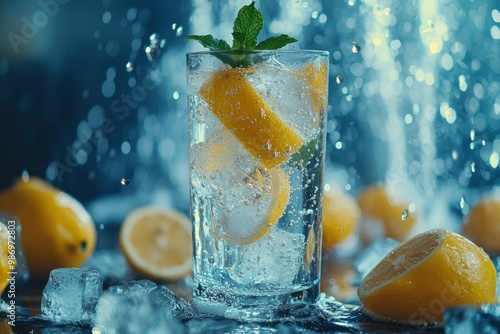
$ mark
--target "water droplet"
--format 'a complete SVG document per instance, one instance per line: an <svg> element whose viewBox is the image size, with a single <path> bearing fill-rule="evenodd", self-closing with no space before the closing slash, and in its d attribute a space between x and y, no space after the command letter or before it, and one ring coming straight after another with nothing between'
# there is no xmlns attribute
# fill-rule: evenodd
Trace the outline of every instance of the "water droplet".
<svg viewBox="0 0 500 334"><path fill-rule="evenodd" d="M356 42L352 42L352 53L355 53L356 54L360 52L361 48L361 46Z"/></svg>
<svg viewBox="0 0 500 334"><path fill-rule="evenodd" d="M159 49L158 48L149 46L145 48L145 51L149 61L151 62L152 61L157 57L159 53Z"/></svg>
<svg viewBox="0 0 500 334"><path fill-rule="evenodd" d="M184 27L180 26L176 29L176 36L181 36L183 32L183 28Z"/></svg>
<svg viewBox="0 0 500 334"><path fill-rule="evenodd" d="M150 35L149 39L150 39L151 44L158 44L159 38L159 37L156 33L152 33L154 34Z"/></svg>
<svg viewBox="0 0 500 334"><path fill-rule="evenodd" d="M337 75L335 79L336 83L338 84L342 84L343 82L343 76L341 75Z"/></svg>
<svg viewBox="0 0 500 334"><path fill-rule="evenodd" d="M126 63L126 71L129 73L133 71L134 67L133 63L130 61Z"/></svg>
<svg viewBox="0 0 500 334"><path fill-rule="evenodd" d="M127 178L123 178L121 179L121 183L123 186L127 186L130 182L131 181Z"/></svg>
<svg viewBox="0 0 500 334"><path fill-rule="evenodd" d="M463 210L466 205L467 204L466 201L465 195L462 195L461 199L460 200L460 205L459 203L461 210L462 208Z"/></svg>
<svg viewBox="0 0 500 334"><path fill-rule="evenodd" d="M405 210L403 210L401 219L403 220L401 221L405 221L408 217L408 211L406 208Z"/></svg>
<svg viewBox="0 0 500 334"><path fill-rule="evenodd" d="M30 181L29 180L30 176L27 170L25 168L22 172L21 177L24 182Z"/></svg>

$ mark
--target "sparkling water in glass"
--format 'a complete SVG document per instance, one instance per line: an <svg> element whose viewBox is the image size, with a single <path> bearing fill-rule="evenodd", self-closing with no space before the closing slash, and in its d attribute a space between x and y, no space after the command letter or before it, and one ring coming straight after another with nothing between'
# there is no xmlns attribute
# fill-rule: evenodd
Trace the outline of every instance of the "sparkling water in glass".
<svg viewBox="0 0 500 334"><path fill-rule="evenodd" d="M215 51L188 53L187 58L187 83L189 118L190 186L194 252L194 305L199 311L229 318L259 321L272 321L293 316L294 310L315 302L319 294L320 276L322 188L325 151L325 128L328 82L328 52L297 50L293 51L267 51L235 52Z"/></svg>

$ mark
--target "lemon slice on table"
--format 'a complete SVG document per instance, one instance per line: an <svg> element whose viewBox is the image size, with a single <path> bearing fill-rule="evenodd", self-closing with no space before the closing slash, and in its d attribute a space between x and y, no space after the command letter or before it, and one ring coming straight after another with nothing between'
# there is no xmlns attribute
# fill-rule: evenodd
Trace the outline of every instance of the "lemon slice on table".
<svg viewBox="0 0 500 334"><path fill-rule="evenodd" d="M183 278L192 272L192 255L191 224L188 218L181 213L171 209L152 206L145 206L134 210L129 214L120 228L119 241L122 252L133 270L150 278L171 280Z"/></svg>
<svg viewBox="0 0 500 334"><path fill-rule="evenodd" d="M496 286L497 274L493 263L483 250L464 237L453 232L441 229L434 229L415 236L397 247L386 256L363 280L358 290L358 295L366 311L376 318L414 324L420 324L442 322L444 307L465 304L493 304L498 302L495 290Z"/></svg>
<svg viewBox="0 0 500 334"><path fill-rule="evenodd" d="M256 190L251 197L241 201L237 206L230 208L221 208L221 213L218 220L213 221L211 227L211 233L218 238L234 244L245 245L252 243L267 234L283 214L289 202L291 187L286 173L281 168L275 168L268 170L257 168L252 174L248 176L250 186Z"/></svg>
<svg viewBox="0 0 500 334"><path fill-rule="evenodd" d="M210 108L212 112L231 133L239 140L253 157L257 159L267 168L275 167L285 161L303 146L303 139L270 108L245 78L245 73L251 70L244 68L230 68L217 71L200 87L200 93Z"/></svg>

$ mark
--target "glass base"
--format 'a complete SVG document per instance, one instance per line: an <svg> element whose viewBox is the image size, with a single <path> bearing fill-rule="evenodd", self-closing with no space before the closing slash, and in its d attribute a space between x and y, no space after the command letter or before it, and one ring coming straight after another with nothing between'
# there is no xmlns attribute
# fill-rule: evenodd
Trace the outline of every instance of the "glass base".
<svg viewBox="0 0 500 334"><path fill-rule="evenodd" d="M195 283L193 289L193 306L196 311L208 316L239 320L243 321L262 322L272 322L295 321L300 318L309 316L309 307L315 303L319 295L319 283L314 285L307 289L280 294L251 295L249 294L230 294L227 290L217 289L208 286L204 286L199 283Z"/></svg>

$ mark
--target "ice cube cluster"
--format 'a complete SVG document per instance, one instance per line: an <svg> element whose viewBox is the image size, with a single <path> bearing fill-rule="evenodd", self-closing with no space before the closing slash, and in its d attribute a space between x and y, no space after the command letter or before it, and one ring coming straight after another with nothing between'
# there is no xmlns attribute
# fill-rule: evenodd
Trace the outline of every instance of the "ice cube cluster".
<svg viewBox="0 0 500 334"><path fill-rule="evenodd" d="M114 285L103 291L103 280L97 270L86 268L60 268L52 271L43 292L41 304L42 312L39 319L60 325L65 324L76 324L92 326L92 333L110 334L145 333L183 333L184 329L181 322L192 317L192 313L190 304L178 297L165 286L159 286L153 282L148 280L131 281L122 285Z"/></svg>

